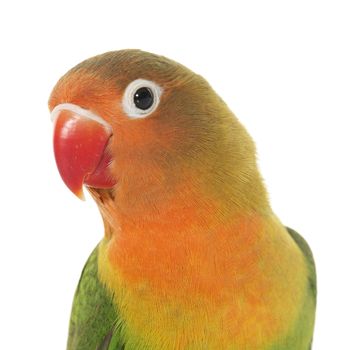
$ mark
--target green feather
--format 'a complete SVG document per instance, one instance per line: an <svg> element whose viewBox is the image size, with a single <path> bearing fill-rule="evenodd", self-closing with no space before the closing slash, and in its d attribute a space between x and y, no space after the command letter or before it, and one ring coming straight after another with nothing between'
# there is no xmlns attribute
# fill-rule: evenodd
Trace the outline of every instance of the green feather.
<svg viewBox="0 0 350 350"><path fill-rule="evenodd" d="M308 276L309 286L304 305L298 320L288 336L284 339L279 339L274 345L269 348L269 350L311 350L312 346L312 340L307 344L301 344L304 339L308 339L312 338L314 323L317 291L316 286L316 270L312 252L309 246L302 236L292 229L287 227L286 228L288 232L303 253L308 269Z"/></svg>
<svg viewBox="0 0 350 350"><path fill-rule="evenodd" d="M309 272L309 279L310 289L314 297L314 300L316 304L317 288L317 284L316 271L315 264L312 252L308 244L302 236L292 229L287 227L286 227L288 232L303 253L306 259Z"/></svg>
<svg viewBox="0 0 350 350"><path fill-rule="evenodd" d="M74 298L70 322L67 350L120 350L124 348L119 331L121 323L111 297L103 284L99 280L97 270L97 265L98 247L96 247L90 256L84 267Z"/></svg>

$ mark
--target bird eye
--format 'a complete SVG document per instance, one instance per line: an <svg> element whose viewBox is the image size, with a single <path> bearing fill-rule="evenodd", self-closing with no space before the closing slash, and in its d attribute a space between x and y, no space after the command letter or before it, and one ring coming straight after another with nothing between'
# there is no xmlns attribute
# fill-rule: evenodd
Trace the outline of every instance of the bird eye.
<svg viewBox="0 0 350 350"><path fill-rule="evenodd" d="M161 87L154 82L142 79L137 79L129 84L126 89L124 94L122 103L124 111L130 118L143 118L147 116L153 112L157 107L159 103L160 98L162 91Z"/></svg>
<svg viewBox="0 0 350 350"><path fill-rule="evenodd" d="M154 101L154 97L151 89L147 87L140 87L135 93L133 97L134 97L134 103L136 107L142 110L146 110L150 108L152 105Z"/></svg>

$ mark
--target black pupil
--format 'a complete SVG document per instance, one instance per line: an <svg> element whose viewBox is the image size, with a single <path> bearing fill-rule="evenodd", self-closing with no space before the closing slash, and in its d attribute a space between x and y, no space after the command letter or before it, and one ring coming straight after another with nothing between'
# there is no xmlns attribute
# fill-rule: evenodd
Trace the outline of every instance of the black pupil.
<svg viewBox="0 0 350 350"><path fill-rule="evenodd" d="M150 108L152 106L154 98L153 98L152 90L146 87L141 87L135 92L134 97L134 102L136 107L142 110L146 110Z"/></svg>

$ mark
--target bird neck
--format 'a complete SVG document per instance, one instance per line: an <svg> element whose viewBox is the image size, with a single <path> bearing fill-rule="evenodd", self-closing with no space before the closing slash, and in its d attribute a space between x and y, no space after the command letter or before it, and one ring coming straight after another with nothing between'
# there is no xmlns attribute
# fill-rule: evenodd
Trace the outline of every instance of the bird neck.
<svg viewBox="0 0 350 350"><path fill-rule="evenodd" d="M124 186L117 187L112 196L106 191L91 191L98 205L103 218L106 238L109 238L122 232L133 232L141 228L146 232L171 232L191 231L206 232L222 224L247 218L270 215L272 213L269 205L264 187L258 174L250 179L242 183L228 177L225 180L214 184L209 180L195 173L185 175L185 181L169 184L165 183L164 186L151 188L147 190L138 188L136 184L124 184Z"/></svg>
<svg viewBox="0 0 350 350"><path fill-rule="evenodd" d="M147 289L178 294L175 298L183 299L191 288L191 283L196 283L198 296L221 299L226 290L226 283L231 280L228 275L233 271L226 268L228 261L238 268L242 268L242 262L247 262L248 268L257 257L255 252L264 236L265 218L255 210L235 206L218 199L196 191L187 183L185 187L176 191L177 195L164 197L162 205L146 207L144 213L135 217L126 212L118 211L110 212L111 208L107 209L106 202L101 210L105 225L105 237L100 248L101 256L100 268L103 278L112 289L116 291L124 280L136 285L147 285ZM202 276L197 274L201 266L205 266L206 274ZM176 288L180 280L183 284L183 289ZM211 276L211 281L208 282L207 276ZM171 274L170 279L165 276Z"/></svg>
<svg viewBox="0 0 350 350"><path fill-rule="evenodd" d="M251 349L263 348L254 335L260 332L260 323L253 320L251 310L257 310L259 320L263 320L263 332L271 331L274 336L287 331L285 327L295 320L298 310L290 307L295 300L301 305L304 284L302 258L288 236L280 233L285 229L274 215L236 206L224 208L228 203L198 192L191 195L184 188L181 196L168 197L163 206L152 207L139 217L133 217L127 213L106 211L106 203L102 211L106 228L106 236L100 244L98 265L100 278L114 296L116 305L126 323L127 331L131 338L136 333L143 339L150 339L153 330L160 327L169 344L192 339L202 339L200 335L208 332L206 321L208 317L215 322L214 329L221 329L223 340L213 341L211 348L232 348L232 328L239 334L243 344L249 344ZM301 280L300 285L291 291L290 286ZM208 345L199 343L195 347L202 348ZM155 341L153 348L163 348ZM271 311L268 318L265 313L266 308ZM246 329L252 329L247 335ZM230 344L224 346L221 341ZM184 321L188 327L183 328Z"/></svg>

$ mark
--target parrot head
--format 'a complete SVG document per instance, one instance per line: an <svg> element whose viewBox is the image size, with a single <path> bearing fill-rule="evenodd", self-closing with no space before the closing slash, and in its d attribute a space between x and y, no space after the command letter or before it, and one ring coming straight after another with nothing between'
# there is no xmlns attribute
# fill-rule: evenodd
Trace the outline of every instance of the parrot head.
<svg viewBox="0 0 350 350"><path fill-rule="evenodd" d="M210 198L225 198L242 206L254 205L261 207L257 200L264 201L264 191L256 165L254 144L247 132L226 105L203 78L181 65L167 58L138 50L123 50L103 54L84 61L69 71L58 81L50 96L49 105L54 126L54 150L56 161L61 177L70 190L82 199L84 184L96 200L102 202L107 199L123 210L136 211L141 208L153 208L160 202L169 202L180 196L184 202L190 193L208 193Z"/></svg>

